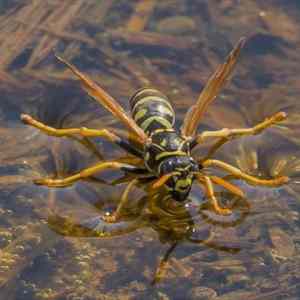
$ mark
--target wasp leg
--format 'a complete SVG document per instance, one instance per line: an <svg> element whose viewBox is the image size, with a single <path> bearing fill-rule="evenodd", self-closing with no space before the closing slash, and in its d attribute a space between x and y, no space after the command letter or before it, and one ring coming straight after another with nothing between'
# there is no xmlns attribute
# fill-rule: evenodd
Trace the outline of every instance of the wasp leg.
<svg viewBox="0 0 300 300"><path fill-rule="evenodd" d="M213 184L211 180L208 176L197 176L198 181L204 185L206 189L206 192L211 205L216 213L222 215L227 215L232 213L233 212L229 209L220 207L216 197L215 196L213 186Z"/></svg>
<svg viewBox="0 0 300 300"><path fill-rule="evenodd" d="M273 179L261 179L254 176L249 175L243 172L239 169L231 165L219 160L207 160L202 163L203 167L208 167L212 166L217 167L226 171L238 178L243 179L249 183L253 185L259 185L271 187L276 187L288 182L289 178L289 177L285 176L281 176Z"/></svg>
<svg viewBox="0 0 300 300"><path fill-rule="evenodd" d="M210 176L211 181L216 184L219 185L220 185L226 189L233 194L238 196L239 197L244 198L245 196L243 191L236 186L220 177L216 176Z"/></svg>
<svg viewBox="0 0 300 300"><path fill-rule="evenodd" d="M24 123L32 126L42 131L48 135L52 136L61 137L69 137L78 134L83 137L102 137L112 142L118 144L122 148L134 155L142 158L142 152L137 149L121 138L112 132L106 129L96 130L98 129L91 129L84 127L79 128L57 129L49 126L33 118L29 115L25 114L21 114L21 119Z"/></svg>
<svg viewBox="0 0 300 300"><path fill-rule="evenodd" d="M213 155L221 146L229 140L239 137L249 135L256 135L262 132L262 131L275 124L286 119L287 115L285 112L279 112L268 118L267 118L262 122L250 128L238 129L229 129L225 128L217 131L205 131L196 137L194 141L191 144L191 148L195 147L196 145L201 143L207 138L220 138L212 147L208 155L201 160L203 161L207 159Z"/></svg>
<svg viewBox="0 0 300 300"><path fill-rule="evenodd" d="M47 178L43 179L38 179L34 180L35 183L41 185L45 185L51 187L63 187L68 186L81 179L83 179L89 177L94 174L102 171L108 169L119 169L123 171L133 172L137 170L140 170L140 168L132 165L116 162L112 161L108 161L106 162L102 162L91 167L84 169L78 173L68 177L61 179L51 179Z"/></svg>
<svg viewBox="0 0 300 300"><path fill-rule="evenodd" d="M127 204L128 200L128 196L131 189L136 185L139 180L138 178L135 178L128 184L122 195L120 203L118 205L117 209L112 214L106 215L102 217L103 220L109 223L114 223L119 221L123 207Z"/></svg>

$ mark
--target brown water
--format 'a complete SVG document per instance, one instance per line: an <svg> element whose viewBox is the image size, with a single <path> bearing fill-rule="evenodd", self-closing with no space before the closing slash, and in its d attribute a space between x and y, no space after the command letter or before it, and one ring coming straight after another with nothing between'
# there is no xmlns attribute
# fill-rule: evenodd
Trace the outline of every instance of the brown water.
<svg viewBox="0 0 300 300"><path fill-rule="evenodd" d="M299 59L300 37L300 7L297 1L212 1L95 1L42 1L1 1L0 12L0 87L1 91L0 118L0 299L219 299L300 299L300 262L299 129L300 63ZM54 59L53 49L96 80L127 109L129 96L138 88L150 84L168 95L177 113L177 129L187 110L196 100L208 77L242 35L248 37L233 78L209 109L198 130L248 127L279 111L288 112L288 119L257 136L238 139L227 144L214 156L240 168L245 172L267 178L282 175L290 175L290 183L279 188L252 187L241 181L234 181L246 194L246 198L239 201L220 189L217 196L224 205L232 205L234 214L224 217L218 216L208 209L203 191L195 183L187 207L177 206L170 202L159 203L162 195L150 196L143 185L132 192L124 220L116 224L105 224L101 221L98 233L88 229L99 216L116 208L128 179L122 172L106 172L90 180L81 181L67 188L57 189L33 185L32 179L40 177L64 177L105 159L121 158L128 159L128 155L116 146L102 140L94 140L92 145L86 141L50 137L20 122L19 114L25 112L54 127L123 128L111 115L88 98L68 71ZM170 252L168 262L153 284L161 259ZM195 158L207 152L208 144L195 150Z"/></svg>

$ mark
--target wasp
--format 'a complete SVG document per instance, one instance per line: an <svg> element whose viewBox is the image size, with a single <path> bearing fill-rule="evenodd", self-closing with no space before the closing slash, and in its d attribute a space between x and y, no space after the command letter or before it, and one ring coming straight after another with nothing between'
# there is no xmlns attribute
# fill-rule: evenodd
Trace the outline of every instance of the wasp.
<svg viewBox="0 0 300 300"><path fill-rule="evenodd" d="M126 163L118 161L102 161L75 174L65 178L59 179L44 178L34 180L35 184L45 185L51 187L64 187L72 184L77 181L108 169L116 169L138 175L131 180L125 189L118 207L113 214L107 216L107 220L113 222L117 221L121 215L122 208L128 200L129 193L143 176L150 178L150 186L154 190L164 186L175 201L183 202L188 198L194 180L204 187L209 204L216 213L224 215L231 213L231 209L221 206L214 193L214 185L219 185L230 192L240 197L244 197L243 190L223 178L211 174L209 168L217 168L226 172L234 178L244 180L249 184L273 187L281 185L287 182L289 178L284 176L268 179L259 178L243 172L236 167L222 161L212 158L213 154L224 144L228 141L239 137L259 134L267 128L287 118L286 112L279 112L250 128L230 129L226 128L215 131L205 131L197 133L198 126L210 103L214 101L222 88L228 80L233 71L240 53L245 43L246 38L241 38L227 57L224 63L219 65L201 92L195 104L187 111L180 130L174 129L175 112L168 98L162 93L154 88L146 87L136 91L130 99L131 114L127 114L120 104L90 78L60 56L56 55L57 59L68 67L79 79L83 88L89 96L101 104L126 126L129 131L135 138L136 144L131 143L111 130L105 129L78 128L56 129L41 122L26 114L22 114L21 118L23 122L39 129L49 135L60 137L69 137L75 135L79 135L83 137L96 137L106 139L118 145L129 153L138 158L137 163ZM196 146L211 138L217 139L210 149L205 157L195 158L192 153Z"/></svg>

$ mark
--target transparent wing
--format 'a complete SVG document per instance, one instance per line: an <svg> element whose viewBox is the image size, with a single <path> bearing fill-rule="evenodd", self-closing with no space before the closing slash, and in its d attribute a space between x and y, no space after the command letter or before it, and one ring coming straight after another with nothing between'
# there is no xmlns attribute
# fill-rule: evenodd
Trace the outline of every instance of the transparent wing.
<svg viewBox="0 0 300 300"><path fill-rule="evenodd" d="M195 135L199 123L208 106L216 97L232 72L237 61L240 51L244 45L246 40L245 38L241 38L237 44L228 56L224 64L220 65L215 72L209 79L206 85L200 94L196 104L190 108L190 110L186 113L183 124L181 130L183 136L189 137Z"/></svg>
<svg viewBox="0 0 300 300"><path fill-rule="evenodd" d="M126 126L131 132L137 136L142 143L146 141L147 136L144 132L135 122L124 110L117 101L108 94L98 85L94 82L87 76L82 73L73 65L65 60L61 56L55 55L59 61L63 63L79 78L84 89L89 95L102 105L108 110Z"/></svg>

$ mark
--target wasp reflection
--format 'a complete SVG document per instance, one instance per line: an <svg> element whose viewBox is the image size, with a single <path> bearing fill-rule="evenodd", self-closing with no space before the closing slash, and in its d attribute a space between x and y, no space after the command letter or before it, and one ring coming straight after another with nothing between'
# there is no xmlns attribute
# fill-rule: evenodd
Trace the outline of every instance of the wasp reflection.
<svg viewBox="0 0 300 300"><path fill-rule="evenodd" d="M223 217L222 219L217 215L207 206L207 202L202 203L195 199L189 198L184 205L175 201L166 193L160 191L153 194L149 193L145 196L142 196L137 203L138 207L131 216L129 211L125 213L123 218L119 222L113 223L106 222L101 215L94 217L88 217L78 221L74 221L71 217L63 217L53 211L48 218L48 224L54 231L62 235L72 237L115 238L122 235L129 234L139 229L148 227L152 229L157 233L159 241L164 244L168 244L168 248L157 267L154 273L152 284L159 282L165 275L168 262L171 255L178 246L183 243L198 244L204 245L210 248L222 251L233 253L239 252L240 247L229 247L214 241L214 233L210 229L212 225L225 227L238 225L245 219L249 211L249 204L247 200L239 201L230 195L228 199L232 204L231 206L234 212L231 217ZM221 197L229 196L220 194Z"/></svg>

